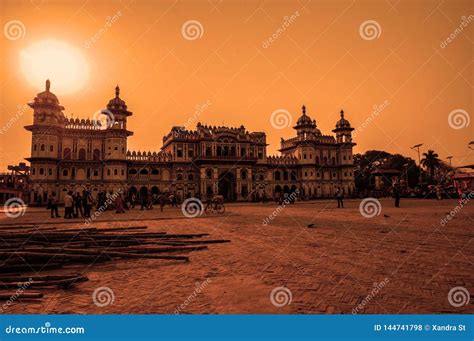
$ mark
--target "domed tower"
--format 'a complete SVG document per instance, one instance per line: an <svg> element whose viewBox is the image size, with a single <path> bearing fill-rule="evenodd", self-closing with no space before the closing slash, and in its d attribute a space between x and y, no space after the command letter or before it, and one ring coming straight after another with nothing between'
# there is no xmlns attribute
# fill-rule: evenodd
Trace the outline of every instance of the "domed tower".
<svg viewBox="0 0 474 341"><path fill-rule="evenodd" d="M108 116L107 118L104 141L104 158L107 162L105 168L104 178L107 180L116 182L117 187L119 185L127 180L127 165L126 161L127 155L127 137L134 134L126 129L127 117L131 116L132 112L128 111L125 101L120 98L120 89L118 85L115 89L115 97L110 100L107 105L107 110L102 111L102 113Z"/></svg>
<svg viewBox="0 0 474 341"><path fill-rule="evenodd" d="M63 127L65 123L65 117L62 111L64 107L60 105L57 96L50 91L51 83L49 79L45 81L45 91L38 93L32 102L28 104L34 111L34 118L33 125L45 125Z"/></svg>
<svg viewBox="0 0 474 341"><path fill-rule="evenodd" d="M60 141L61 132L65 125L65 117L63 113L64 107L60 105L57 96L50 91L51 83L48 78L45 83L45 91L38 93L32 102L27 104L33 109L33 124L24 128L32 133L31 156L27 159L31 164L30 178L33 185L32 188L35 192L35 196L39 195L44 196L54 191L54 181L57 180L57 164L60 158L61 139Z"/></svg>
<svg viewBox="0 0 474 341"><path fill-rule="evenodd" d="M352 138L351 134L354 129L355 128L352 128L349 121L344 118L344 112L342 109L340 112L341 119L337 121L336 126L336 128L332 131L337 134L336 135L336 139L337 143L352 143Z"/></svg>
<svg viewBox="0 0 474 341"><path fill-rule="evenodd" d="M350 194L354 192L355 188L354 176L355 168L353 162L353 147L356 143L353 143L351 134L354 129L351 126L349 121L344 118L344 111L341 109L340 114L341 118L336 122L336 128L332 130L336 135L336 142L339 146L337 154L337 158L340 166L339 173L340 184L346 194Z"/></svg>
<svg viewBox="0 0 474 341"><path fill-rule="evenodd" d="M303 104L302 109L302 115L298 118L297 123L293 128L297 131L297 136L304 140L311 136L316 135L321 135L321 133L319 129L317 129L316 122L316 121L311 119L307 114L306 116L306 108Z"/></svg>
<svg viewBox="0 0 474 341"><path fill-rule="evenodd" d="M316 152L315 148L314 141L316 141L316 137L321 135L320 131L316 125L316 121L311 119L311 117L306 114L306 108L303 104L302 109L302 115L298 118L297 123L293 128L296 130L297 134L298 141L295 148L293 152L293 156L299 159L299 163L304 164L311 164L315 162Z"/></svg>
<svg viewBox="0 0 474 341"><path fill-rule="evenodd" d="M120 89L118 84L115 89L115 97L111 99L107 105L107 110L113 115L111 116L106 129L121 129L126 130L127 117L132 115L132 112L128 111L125 101L120 98Z"/></svg>

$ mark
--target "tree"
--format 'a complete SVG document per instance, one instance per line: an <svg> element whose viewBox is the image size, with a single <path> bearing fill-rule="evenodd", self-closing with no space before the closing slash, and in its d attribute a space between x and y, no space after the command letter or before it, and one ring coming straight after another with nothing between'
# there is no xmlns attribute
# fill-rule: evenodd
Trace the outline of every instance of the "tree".
<svg viewBox="0 0 474 341"><path fill-rule="evenodd" d="M356 188L360 191L370 190L374 188L371 182L371 174L376 169L395 169L401 172L401 179L408 179L408 186L413 188L418 184L419 174L419 169L416 165L415 161L412 159L399 154L391 154L384 151L374 150L370 150L362 154L354 154L354 164L356 167L356 173L355 182Z"/></svg>
<svg viewBox="0 0 474 341"><path fill-rule="evenodd" d="M434 175L435 169L441 166L441 161L438 157L439 155L433 150L429 150L425 153L423 153L424 158L421 160L421 164L426 168L429 170L431 179L433 179Z"/></svg>

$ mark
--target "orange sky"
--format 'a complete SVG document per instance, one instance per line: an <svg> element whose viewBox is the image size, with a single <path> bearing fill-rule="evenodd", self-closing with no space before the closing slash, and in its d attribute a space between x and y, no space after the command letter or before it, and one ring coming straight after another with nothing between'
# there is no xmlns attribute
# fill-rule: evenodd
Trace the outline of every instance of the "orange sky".
<svg viewBox="0 0 474 341"><path fill-rule="evenodd" d="M271 125L270 116L275 110L284 109L290 112L295 123L303 103L324 134L331 133L342 107L354 128L361 127L355 139L357 153L375 148L416 157L409 147L417 143L424 143L422 150L435 149L443 159L453 154L453 165L474 163L474 152L466 146L474 139L473 68L474 16L474 1L338 1L128 1L84 1L0 0L0 16L2 27L12 20L19 20L25 27L24 35L15 40L9 39L4 31L0 39L1 62L0 81L0 169L4 170L7 164L18 163L30 153L31 134L22 128L33 121L30 109L9 125L18 107L33 99L36 93L44 89L44 80L32 86L20 69L19 52L39 41L53 39L65 42L79 49L89 66L90 75L86 86L72 94L63 94L55 88L55 79L50 89L58 96L67 116L86 118L105 106L114 93L116 83L122 88L121 95L133 113L128 126L136 134L129 139L129 150L160 150L163 135L174 125L183 125L191 119L193 127L199 121L213 125L245 126L249 131L266 131L270 154L276 152L280 138L293 137L293 128L276 129ZM182 25L189 20L197 20L203 27L202 36L192 41L183 37ZM379 35L362 37L359 27L367 20L374 20L380 27ZM457 108L465 111L459 115L471 121L468 126L462 120L450 125L447 117ZM120 12L119 18L104 31L108 18ZM211 103L194 120L196 107ZM373 107L388 103L374 116ZM453 32L454 40L441 46ZM462 32L454 33L462 24L465 15ZM91 43L91 38L98 33L98 39ZM267 40L276 32L273 43ZM282 24L286 30L277 33ZM372 116L372 122L362 126Z"/></svg>

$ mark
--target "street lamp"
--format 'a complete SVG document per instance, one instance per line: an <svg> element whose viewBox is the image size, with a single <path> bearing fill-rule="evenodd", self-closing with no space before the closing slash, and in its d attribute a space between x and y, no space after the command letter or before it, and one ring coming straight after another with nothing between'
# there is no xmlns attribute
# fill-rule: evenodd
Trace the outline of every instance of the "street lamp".
<svg viewBox="0 0 474 341"><path fill-rule="evenodd" d="M419 182L421 185L422 181L422 177L421 166L421 162L420 149L419 149L423 144L421 143L416 145L415 145L410 149L417 150L418 153L419 163L420 172L419 177Z"/></svg>
<svg viewBox="0 0 474 341"><path fill-rule="evenodd" d="M445 158L449 160L450 168L452 168L452 160L453 156L449 156Z"/></svg>
<svg viewBox="0 0 474 341"><path fill-rule="evenodd" d="M403 164L404 169L405 167L405 178L407 190L409 188L408 181L408 169L409 163L405 163L406 164Z"/></svg>

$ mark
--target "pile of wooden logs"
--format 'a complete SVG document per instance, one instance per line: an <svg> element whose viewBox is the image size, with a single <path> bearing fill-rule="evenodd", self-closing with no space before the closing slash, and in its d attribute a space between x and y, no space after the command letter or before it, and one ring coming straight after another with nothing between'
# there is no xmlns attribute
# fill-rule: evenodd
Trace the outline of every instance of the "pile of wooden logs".
<svg viewBox="0 0 474 341"><path fill-rule="evenodd" d="M206 238L209 234L169 234L165 232L142 232L148 227L140 226L101 228L90 227L61 229L54 227L9 226L0 228L0 300L8 300L12 297L32 299L43 297L40 292L32 292L28 289L48 287L57 287L68 288L77 283L89 280L84 274L45 275L44 271L76 265L85 265L86 270L91 265L103 262L108 262L119 259L154 259L183 262L189 261L188 253L195 251L206 250L208 244L225 243L230 240L213 240ZM25 288L12 293L13 288Z"/></svg>

